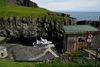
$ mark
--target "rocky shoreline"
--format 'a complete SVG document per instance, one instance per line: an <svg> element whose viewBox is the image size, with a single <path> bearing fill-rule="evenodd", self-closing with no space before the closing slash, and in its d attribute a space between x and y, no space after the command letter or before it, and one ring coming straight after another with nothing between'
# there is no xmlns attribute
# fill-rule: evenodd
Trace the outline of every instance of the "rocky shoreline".
<svg viewBox="0 0 100 67"><path fill-rule="evenodd" d="M82 21L77 21L77 25L91 25L97 28L100 28L100 21L94 21L88 20L84 20Z"/></svg>

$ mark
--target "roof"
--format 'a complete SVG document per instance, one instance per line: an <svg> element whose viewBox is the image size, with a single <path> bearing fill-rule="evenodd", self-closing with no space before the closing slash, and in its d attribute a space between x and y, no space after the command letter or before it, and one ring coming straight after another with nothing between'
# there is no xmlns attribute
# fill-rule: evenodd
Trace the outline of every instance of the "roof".
<svg viewBox="0 0 100 67"><path fill-rule="evenodd" d="M98 29L89 25L73 25L69 26L63 26L64 30L66 33L69 33L78 32L76 33L80 32L84 33L85 32L97 32L98 30Z"/></svg>
<svg viewBox="0 0 100 67"><path fill-rule="evenodd" d="M34 47L22 47L23 48L17 49L13 51L14 59L15 59L15 61L43 61L43 60L53 59L53 58L56 58L58 56L57 54L58 54L54 47L53 47L54 45L52 44L52 45L48 45L44 47L40 47L40 46L34 46ZM51 48L49 48L51 46ZM53 45L53 46L52 45ZM57 55L57 56L56 56Z"/></svg>

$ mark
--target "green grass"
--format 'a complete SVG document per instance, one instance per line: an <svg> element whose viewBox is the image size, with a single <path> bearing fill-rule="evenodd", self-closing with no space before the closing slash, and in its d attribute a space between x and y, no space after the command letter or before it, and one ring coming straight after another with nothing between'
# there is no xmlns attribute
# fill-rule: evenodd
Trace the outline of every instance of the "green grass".
<svg viewBox="0 0 100 67"><path fill-rule="evenodd" d="M95 66L95 62L93 62L90 60L79 56L83 54L84 53L81 54L82 51L80 49L79 52L77 56L78 57L73 57L73 60L70 62L66 64L62 64L61 62L63 59L59 59L56 60L51 63L40 63L36 64L35 62L14 62L14 60L2 59L0 59L0 67L94 67ZM98 62L98 67L100 67L100 62ZM72 57L70 56L68 56L65 58L64 59L68 59L68 57ZM82 64L81 62L80 64L80 60L83 60ZM9 57L10 56L6 57L9 58Z"/></svg>
<svg viewBox="0 0 100 67"><path fill-rule="evenodd" d="M13 4L6 2L5 2L2 0L0 0L0 17L28 17L37 18L42 17L48 13L51 13L51 11L47 10L48 9L41 8L37 7L39 8L29 7L21 6ZM54 12L52 12L52 13L53 13Z"/></svg>
<svg viewBox="0 0 100 67"><path fill-rule="evenodd" d="M49 18L54 19L59 20L57 19L61 20L65 19L66 20L73 20L73 19L65 17L55 16L49 16L48 13L56 13L52 11L50 11L44 8L40 8L38 7L36 8L32 7L28 7L16 5L11 3L5 2L2 0L0 0L0 18L9 18L10 17L15 18L13 17L20 18L40 18L38 19L46 17L46 19L51 19Z"/></svg>
<svg viewBox="0 0 100 67"><path fill-rule="evenodd" d="M78 57L79 55L81 58L84 54L84 51L80 50L77 52Z"/></svg>
<svg viewBox="0 0 100 67"><path fill-rule="evenodd" d="M15 62L12 60L10 60L0 61L0 67L94 67L95 65L95 63L87 59L85 59L77 57L78 58L74 58L73 62L71 62L67 64L61 64L61 60L57 60L52 63L41 63L37 64L34 62ZM85 60L85 63L79 63L78 59L79 61L81 59ZM100 66L100 62L98 62L98 67Z"/></svg>
<svg viewBox="0 0 100 67"><path fill-rule="evenodd" d="M34 67L35 65L35 63L29 62L31 63L27 62L20 62L8 61L0 61L0 67Z"/></svg>

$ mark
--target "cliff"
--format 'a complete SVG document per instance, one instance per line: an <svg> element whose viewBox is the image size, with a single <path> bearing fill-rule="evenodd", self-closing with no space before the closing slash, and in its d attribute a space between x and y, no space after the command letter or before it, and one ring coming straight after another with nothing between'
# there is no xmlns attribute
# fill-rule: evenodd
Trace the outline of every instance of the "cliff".
<svg viewBox="0 0 100 67"><path fill-rule="evenodd" d="M93 21L89 20L85 20L83 21L77 21L77 25L91 25L95 27L100 28L100 21Z"/></svg>
<svg viewBox="0 0 100 67"><path fill-rule="evenodd" d="M63 31L62 26L65 25L76 25L76 20L75 18L71 18L70 15L65 14L61 13L57 13L47 10L43 8L39 8L39 7L37 8L20 6L5 2L1 0L0 3L0 8L1 6L0 11L0 36L10 37L14 37L18 38L19 37L23 37L27 38L30 37L45 36L60 37L64 36L63 35ZM7 0L5 1L9 1L11 0Z"/></svg>
<svg viewBox="0 0 100 67"><path fill-rule="evenodd" d="M58 16L53 16L49 15L47 16L46 16L42 18L10 18L12 17L8 18L0 18L0 28L1 26L0 31L0 36L13 37L19 37L21 36L26 37L30 37L45 36L49 36L58 37L62 37L63 35L63 31L62 26L64 25L68 25L72 24L70 25L75 25L76 19L66 18L67 17L63 18L62 18Z"/></svg>
<svg viewBox="0 0 100 67"><path fill-rule="evenodd" d="M6 2L12 3L18 5L31 7L37 7L39 6L35 3L29 0L3 0Z"/></svg>

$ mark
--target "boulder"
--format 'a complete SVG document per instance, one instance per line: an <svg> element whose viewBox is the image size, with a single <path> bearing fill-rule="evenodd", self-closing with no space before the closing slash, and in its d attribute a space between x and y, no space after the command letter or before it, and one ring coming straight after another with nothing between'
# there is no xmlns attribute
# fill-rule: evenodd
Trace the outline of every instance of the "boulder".
<svg viewBox="0 0 100 67"><path fill-rule="evenodd" d="M4 58L8 56L6 47L2 46L0 46L0 58Z"/></svg>

